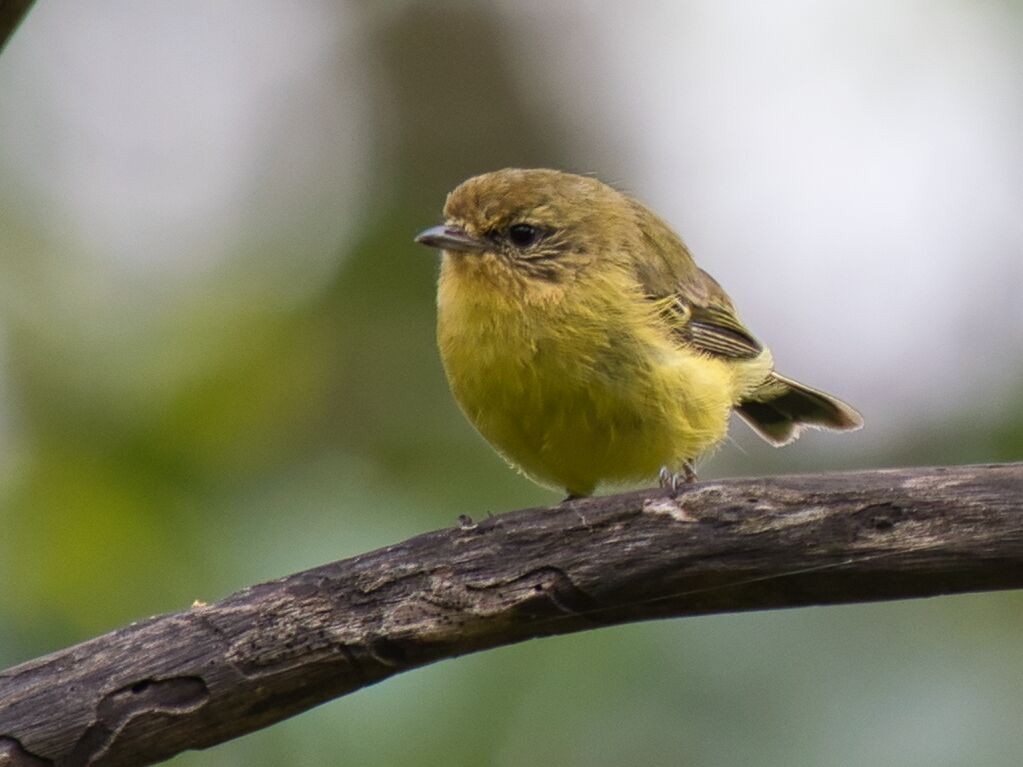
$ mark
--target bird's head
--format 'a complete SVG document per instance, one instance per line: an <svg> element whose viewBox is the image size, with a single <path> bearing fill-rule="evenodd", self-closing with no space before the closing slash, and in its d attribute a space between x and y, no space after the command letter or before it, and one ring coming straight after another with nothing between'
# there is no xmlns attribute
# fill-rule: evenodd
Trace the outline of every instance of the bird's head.
<svg viewBox="0 0 1023 767"><path fill-rule="evenodd" d="M545 169L504 169L468 179L449 194L444 209L445 224L421 232L415 240L425 245L442 249L450 259L474 259L483 267L508 271L522 278L558 283L563 282L597 260L630 250L626 241L637 234L636 203L594 178Z"/></svg>

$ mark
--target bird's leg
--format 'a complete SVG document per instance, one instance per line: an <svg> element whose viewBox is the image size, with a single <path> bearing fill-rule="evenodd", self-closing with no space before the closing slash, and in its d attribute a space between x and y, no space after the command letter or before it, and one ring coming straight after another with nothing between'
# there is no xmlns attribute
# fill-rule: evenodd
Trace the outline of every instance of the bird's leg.
<svg viewBox="0 0 1023 767"><path fill-rule="evenodd" d="M671 497L676 497L682 484L694 484L697 480L697 475L693 464L691 460L687 460L682 463L682 472L680 473L670 471L667 467L662 467L659 472L659 484L661 488L669 489Z"/></svg>
<svg viewBox="0 0 1023 767"><path fill-rule="evenodd" d="M677 495L679 483L679 475L671 471L665 466L660 469L658 477L660 487L669 490L669 494L673 498Z"/></svg>

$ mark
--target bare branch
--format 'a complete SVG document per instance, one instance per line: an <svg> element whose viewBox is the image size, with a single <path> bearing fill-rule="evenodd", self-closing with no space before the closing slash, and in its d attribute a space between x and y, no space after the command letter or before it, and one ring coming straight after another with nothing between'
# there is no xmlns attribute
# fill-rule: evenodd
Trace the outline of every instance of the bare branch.
<svg viewBox="0 0 1023 767"><path fill-rule="evenodd" d="M33 3L33 0L0 0L0 51L1 53Z"/></svg>
<svg viewBox="0 0 1023 767"><path fill-rule="evenodd" d="M204 748L262 727L395 674L442 659L538 637L648 619L732 611L881 600L1023 587L1023 463L1005 465L894 470L706 482L685 489L676 500L649 491L573 502L555 508L519 511L422 535L390 547L246 589L216 604L153 618L0 673L0 765L141 765L163 760L185 749Z"/></svg>

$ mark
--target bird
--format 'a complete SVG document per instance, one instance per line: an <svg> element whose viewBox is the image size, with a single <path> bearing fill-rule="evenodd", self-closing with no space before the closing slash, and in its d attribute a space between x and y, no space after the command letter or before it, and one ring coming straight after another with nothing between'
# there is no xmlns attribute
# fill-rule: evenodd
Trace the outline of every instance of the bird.
<svg viewBox="0 0 1023 767"><path fill-rule="evenodd" d="M675 495L681 485L695 481L695 460L723 442L733 410L765 441L778 447L794 441L807 426L848 432L862 427L861 415L840 399L775 372L772 352L745 327L725 289L696 263L679 234L641 202L591 176L550 169L507 168L468 178L446 196L442 224L422 230L414 241L442 251L437 291L437 345L454 400L481 435L513 466L540 485L566 491L568 500L590 495L598 489L657 479Z"/></svg>

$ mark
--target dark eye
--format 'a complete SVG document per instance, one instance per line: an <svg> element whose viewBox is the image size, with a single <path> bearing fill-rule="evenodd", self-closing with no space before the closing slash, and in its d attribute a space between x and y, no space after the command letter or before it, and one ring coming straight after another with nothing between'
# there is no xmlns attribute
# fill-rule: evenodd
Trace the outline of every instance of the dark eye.
<svg viewBox="0 0 1023 767"><path fill-rule="evenodd" d="M530 224L518 223L510 226L508 230L508 236L510 241L517 247L528 247L536 242L540 233L538 229Z"/></svg>

